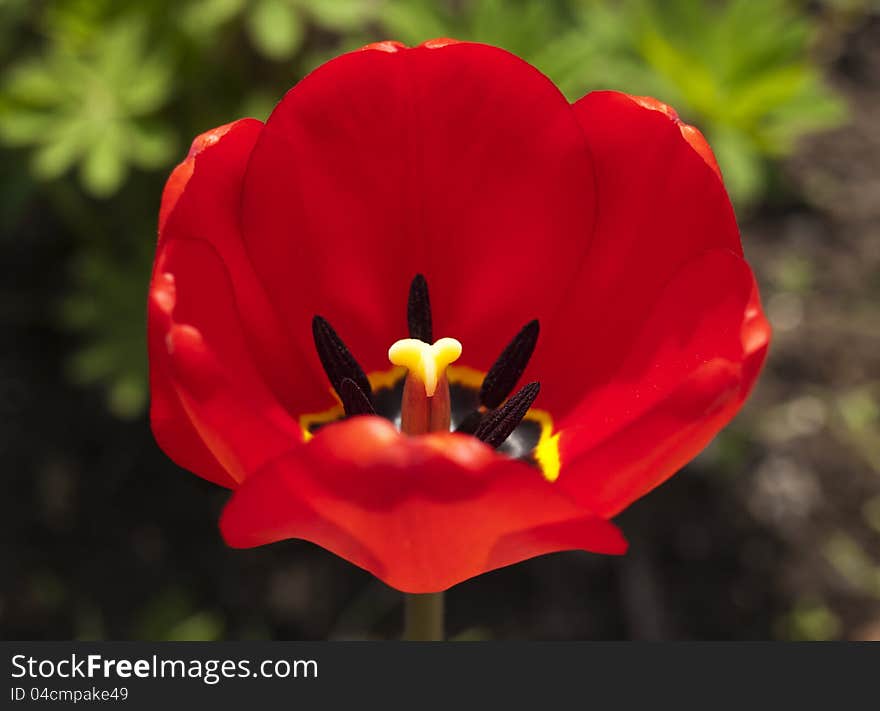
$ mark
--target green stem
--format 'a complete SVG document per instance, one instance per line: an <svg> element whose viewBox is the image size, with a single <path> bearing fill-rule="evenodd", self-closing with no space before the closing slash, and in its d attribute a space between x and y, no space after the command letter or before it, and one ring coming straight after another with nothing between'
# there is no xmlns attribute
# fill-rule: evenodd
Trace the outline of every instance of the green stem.
<svg viewBox="0 0 880 711"><path fill-rule="evenodd" d="M424 594L406 594L405 599L405 626L404 639L408 641L442 641L444 637L444 592Z"/></svg>

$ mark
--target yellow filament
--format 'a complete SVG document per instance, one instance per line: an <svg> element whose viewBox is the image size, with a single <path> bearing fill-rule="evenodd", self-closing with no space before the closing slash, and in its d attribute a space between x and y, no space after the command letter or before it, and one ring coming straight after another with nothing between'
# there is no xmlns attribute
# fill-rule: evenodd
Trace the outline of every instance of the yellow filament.
<svg viewBox="0 0 880 711"><path fill-rule="evenodd" d="M461 343L454 338L441 338L433 344L429 344L417 339L408 338L400 340L393 344L388 351L389 360L395 365L406 367L411 375L424 384L426 396L433 397L440 377L445 373L447 367L461 356L462 348Z"/></svg>

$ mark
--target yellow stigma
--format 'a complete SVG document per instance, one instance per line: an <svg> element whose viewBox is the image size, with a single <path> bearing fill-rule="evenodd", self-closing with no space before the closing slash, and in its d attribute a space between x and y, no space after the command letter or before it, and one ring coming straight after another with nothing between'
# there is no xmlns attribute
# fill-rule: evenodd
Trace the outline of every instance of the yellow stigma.
<svg viewBox="0 0 880 711"><path fill-rule="evenodd" d="M407 338L395 342L388 351L388 357L392 364L406 367L411 375L419 380L424 384L426 396L433 397L435 393L439 379L445 372L446 368L460 357L462 350L461 342L453 338L441 338L431 345L417 339Z"/></svg>

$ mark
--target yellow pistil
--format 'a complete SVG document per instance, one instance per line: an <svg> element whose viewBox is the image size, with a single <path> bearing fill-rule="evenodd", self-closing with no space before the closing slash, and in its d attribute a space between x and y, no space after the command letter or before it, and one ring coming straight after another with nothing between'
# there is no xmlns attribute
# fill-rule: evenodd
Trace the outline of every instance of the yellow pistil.
<svg viewBox="0 0 880 711"><path fill-rule="evenodd" d="M392 364L407 367L410 376L417 378L424 386L426 397L434 397L439 378L445 373L446 368L460 357L462 350L462 345L458 340L451 338L441 338L431 345L418 339L406 338L398 341L391 346L388 353L388 357Z"/></svg>
<svg viewBox="0 0 880 711"><path fill-rule="evenodd" d="M451 338L442 338L431 345L415 338L398 340L389 350L389 359L393 364L407 368L408 374L405 382L401 407L401 431L412 435L423 434L427 432L450 431L451 406L448 381L446 375L447 367L460 356L462 349L460 342Z"/></svg>

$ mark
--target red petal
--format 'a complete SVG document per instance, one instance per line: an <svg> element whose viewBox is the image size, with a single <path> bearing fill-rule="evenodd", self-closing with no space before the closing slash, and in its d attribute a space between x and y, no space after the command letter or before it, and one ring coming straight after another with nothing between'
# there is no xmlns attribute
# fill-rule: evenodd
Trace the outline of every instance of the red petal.
<svg viewBox="0 0 880 711"><path fill-rule="evenodd" d="M168 325L164 338L165 352L155 351L150 355L157 368L163 367L190 423L199 437L236 483L262 466L269 459L293 447L302 438L299 424L278 405L253 364L241 329L238 324L232 287L226 270L208 242L178 239L164 244L156 265L158 276L166 286L173 275L187 274L189 279L175 279L173 295L161 289L153 299L168 315L162 326ZM159 329L158 321L151 327Z"/></svg>
<svg viewBox="0 0 880 711"><path fill-rule="evenodd" d="M632 96L628 97L643 107L663 113L676 124L683 137L721 180L721 172L716 159L712 150L702 133L695 127L682 121L675 110L670 106L652 97L642 96Z"/></svg>
<svg viewBox="0 0 880 711"><path fill-rule="evenodd" d="M173 278L157 272L155 263L148 302L148 349L150 357L150 379L151 395L150 418L153 431L159 445L177 464L223 486L232 486L235 482L206 447L192 426L188 416L182 407L172 381L165 356L165 339L171 324L171 314L176 298ZM166 224L193 176L196 157L204 150L225 156L244 143L248 155L247 137L255 122L244 121L221 126L198 136L193 142L186 159L175 168L166 183L162 197L159 215L160 246L157 252L157 263L166 239L165 230ZM225 185L218 200L230 201L238 190ZM212 149L230 130L233 134L220 149ZM197 193L198 184L211 180L200 171L199 179L193 183ZM214 177L224 178L231 171L224 171L223 175Z"/></svg>
<svg viewBox="0 0 880 711"><path fill-rule="evenodd" d="M206 344L200 332L190 326L174 325L167 338L172 371L180 401L202 441L224 468L235 484L239 484L269 461L292 449L300 439L299 430L290 418L260 392L255 392L242 382L237 373L231 374Z"/></svg>
<svg viewBox="0 0 880 711"><path fill-rule="evenodd" d="M195 139L187 159L174 170L165 188L160 213L160 235L152 282L149 315L149 346L151 365L151 420L159 445L180 465L221 485L230 486L244 474L240 471L230 475L208 450L179 401L177 389L164 362L167 358L165 339L173 321L195 326L227 369L248 381L268 382L275 396L293 413L320 409L327 405L328 391L312 374L298 350L292 347L251 267L240 238L238 210L243 173L255 141L263 127L258 121L244 120L215 129ZM297 426L294 441L301 436Z"/></svg>
<svg viewBox="0 0 880 711"><path fill-rule="evenodd" d="M221 530L229 546L251 547L289 538L307 539L368 570L388 584L406 592L435 592L479 574L534 556L566 549L581 549L610 554L622 554L627 546L617 528L568 500L527 465L501 457L471 437L449 434L409 437L399 434L390 423L375 417L361 417L327 427L293 453L274 462L236 491L221 517Z"/></svg>
<svg viewBox="0 0 880 711"><path fill-rule="evenodd" d="M733 212L707 145L703 151L692 131L682 131L683 124L671 108L654 100L612 92L594 92L579 100L573 107L589 144L596 173L598 218L585 263L566 293L565 304L552 321L542 324L542 339L526 377L542 380L541 404L559 416L577 403L583 396L610 379L641 328L649 306L681 266L707 250L721 247L741 256L740 238ZM699 301L688 308L700 309Z"/></svg>
<svg viewBox="0 0 880 711"><path fill-rule="evenodd" d="M753 385L765 355L770 329L761 313L754 278L746 262L728 250L713 250L687 264L660 294L631 351L611 380L591 393L561 424L560 449L564 468L558 484L600 515L610 517L669 477L695 456L739 409Z"/></svg>
<svg viewBox="0 0 880 711"><path fill-rule="evenodd" d="M161 235L168 217L176 205L178 200L186 188L194 170L195 157L204 150L219 142L221 138L232 129L235 133L246 133L247 129L260 130L253 125L260 123L252 120L244 120L223 125L199 135L193 141L185 160L175 167L166 183L161 200L159 218L159 230Z"/></svg>
<svg viewBox="0 0 880 711"><path fill-rule="evenodd" d="M171 327L171 314L175 297L173 279L154 276L148 303L148 345L150 365L150 382L151 392L150 417L152 430L159 446L178 465L222 486L233 487L236 481L205 445L182 406L172 379L169 360L165 357L166 349L166 337Z"/></svg>
<svg viewBox="0 0 880 711"><path fill-rule="evenodd" d="M263 125L252 119L245 119L209 132L196 138L186 160L172 174L163 197L157 265L161 262L164 246L178 240L197 240L209 243L224 265L234 286L238 317L254 361L278 398L292 412L313 411L327 406L328 391L309 369L310 365L288 339L262 286L255 276L241 239L239 210L244 170ZM178 284L199 284L200 276L197 265L192 271L178 274Z"/></svg>
<svg viewBox="0 0 880 711"><path fill-rule="evenodd" d="M290 332L303 346L310 345L309 319L318 312L330 320L368 370L387 367L386 348L405 334L405 302L410 279L420 270L429 280L437 336L452 335L465 343L463 362L485 368L527 319L550 315L562 293L558 286L572 279L594 219L593 174L581 129L568 103L546 77L505 51L482 45L434 41L413 49L385 45L345 55L319 68L288 93L271 116L255 148L245 181L243 217L247 250Z"/></svg>

